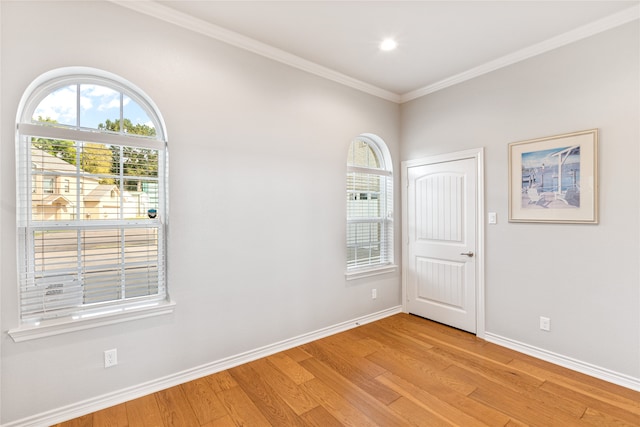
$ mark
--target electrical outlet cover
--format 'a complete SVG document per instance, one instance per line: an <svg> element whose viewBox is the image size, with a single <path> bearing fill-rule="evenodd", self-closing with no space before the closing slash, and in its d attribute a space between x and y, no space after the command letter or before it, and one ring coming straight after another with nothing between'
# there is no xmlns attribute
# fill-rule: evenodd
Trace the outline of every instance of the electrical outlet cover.
<svg viewBox="0 0 640 427"><path fill-rule="evenodd" d="M546 331L550 331L550 318L544 317L540 317L540 329Z"/></svg>
<svg viewBox="0 0 640 427"><path fill-rule="evenodd" d="M117 365L117 349L112 349L104 352L104 367L106 368Z"/></svg>

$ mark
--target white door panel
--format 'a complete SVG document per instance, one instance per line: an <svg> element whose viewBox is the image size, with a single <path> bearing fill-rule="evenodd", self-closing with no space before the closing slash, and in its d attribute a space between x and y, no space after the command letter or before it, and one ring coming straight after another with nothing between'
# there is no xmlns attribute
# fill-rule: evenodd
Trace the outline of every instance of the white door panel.
<svg viewBox="0 0 640 427"><path fill-rule="evenodd" d="M477 174L475 157L458 160L412 166L407 169L407 202L406 229L408 233L407 262L407 310L412 313L471 332L476 332L476 233Z"/></svg>

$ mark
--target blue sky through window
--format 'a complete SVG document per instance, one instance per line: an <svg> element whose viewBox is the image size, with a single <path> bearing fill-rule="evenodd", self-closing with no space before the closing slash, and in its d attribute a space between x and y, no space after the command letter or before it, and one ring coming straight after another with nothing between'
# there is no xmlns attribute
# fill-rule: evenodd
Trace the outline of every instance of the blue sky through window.
<svg viewBox="0 0 640 427"><path fill-rule="evenodd" d="M86 128L96 128L107 120L116 121L120 120L120 92L102 85L82 84L80 88L79 104L80 108L80 126ZM58 89L52 92L40 102L33 115L34 121L41 117L45 119L50 118L61 124L77 126L77 108L78 104L77 85L70 85ZM124 118L129 119L134 124L145 124L154 127L148 115L141 106L125 94L122 98Z"/></svg>

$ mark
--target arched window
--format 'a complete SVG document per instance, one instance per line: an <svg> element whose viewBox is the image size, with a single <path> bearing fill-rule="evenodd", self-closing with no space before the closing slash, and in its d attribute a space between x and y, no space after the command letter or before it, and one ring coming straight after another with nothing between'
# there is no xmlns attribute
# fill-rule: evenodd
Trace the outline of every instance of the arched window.
<svg viewBox="0 0 640 427"><path fill-rule="evenodd" d="M382 140L374 135L363 134L351 142L348 153L347 168L347 274L381 269L393 265L393 179L391 159L388 149Z"/></svg>
<svg viewBox="0 0 640 427"><path fill-rule="evenodd" d="M23 95L17 118L17 222L19 241L19 276L21 329L50 325L49 319L57 319L56 323L138 312L145 308L161 306L167 302L165 267L167 204L167 137L162 118L152 101L141 91L119 77L99 70L84 68L68 68L50 72L35 80Z"/></svg>

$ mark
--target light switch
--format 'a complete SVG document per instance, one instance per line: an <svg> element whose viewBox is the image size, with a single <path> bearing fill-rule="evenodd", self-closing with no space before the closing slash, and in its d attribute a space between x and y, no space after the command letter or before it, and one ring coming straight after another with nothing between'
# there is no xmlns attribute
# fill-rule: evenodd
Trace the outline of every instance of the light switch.
<svg viewBox="0 0 640 427"><path fill-rule="evenodd" d="M496 212L488 212L488 223L491 224L496 224L497 222L497 216Z"/></svg>

